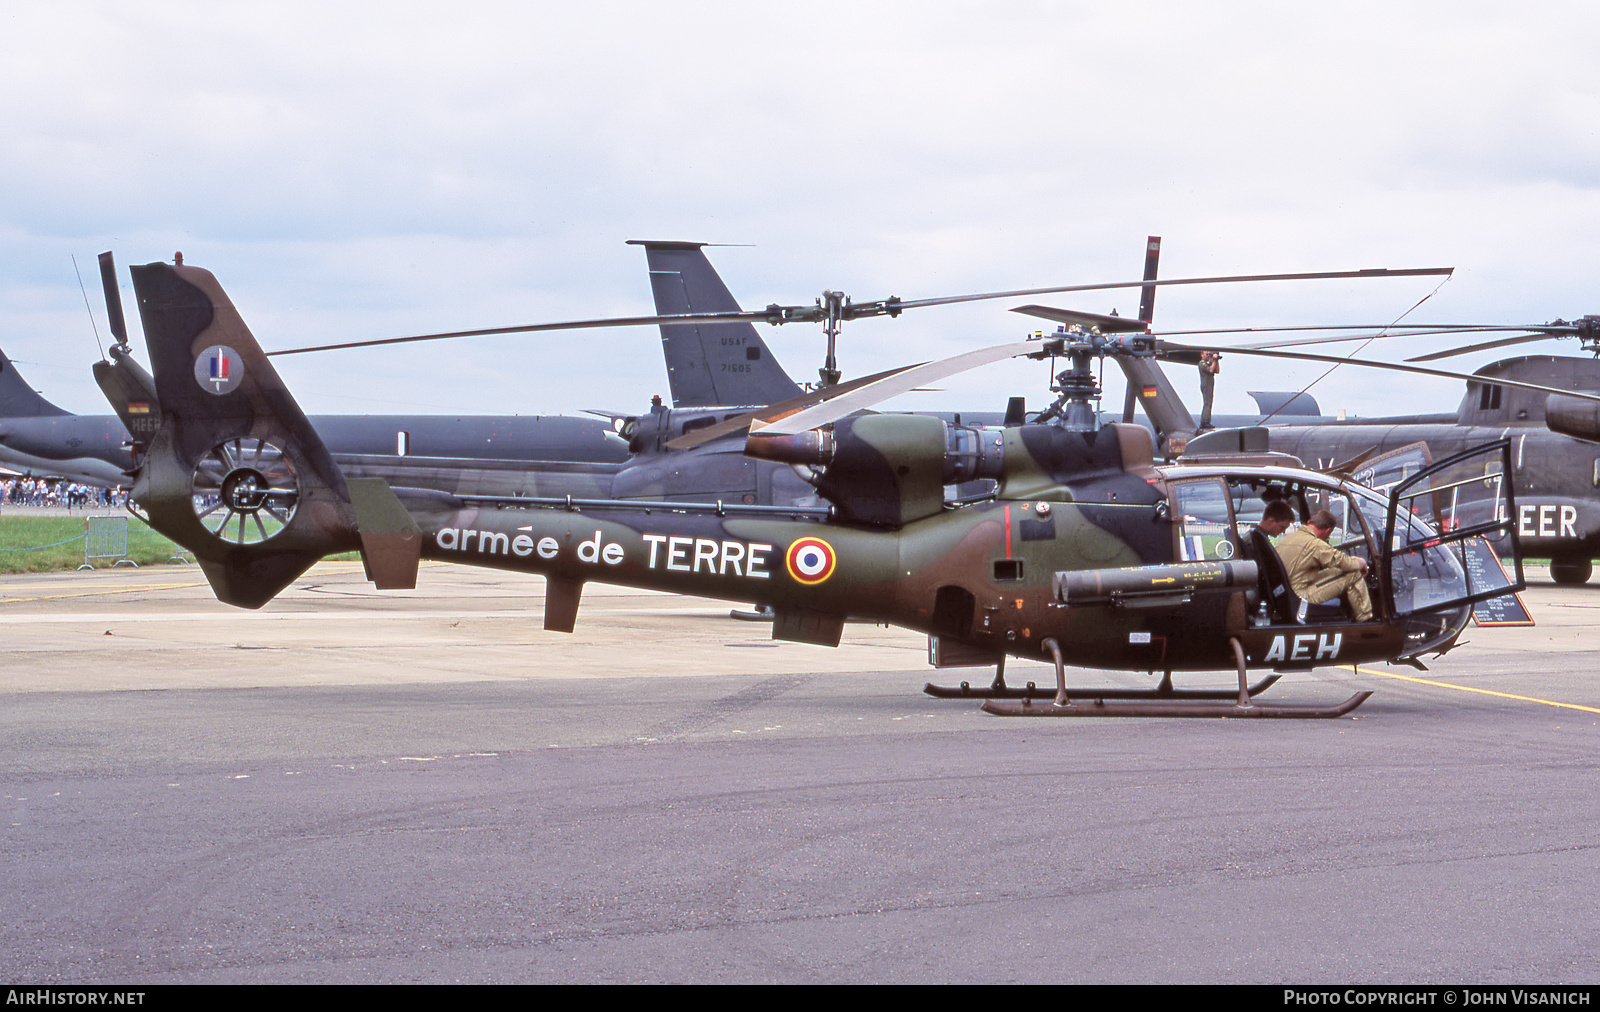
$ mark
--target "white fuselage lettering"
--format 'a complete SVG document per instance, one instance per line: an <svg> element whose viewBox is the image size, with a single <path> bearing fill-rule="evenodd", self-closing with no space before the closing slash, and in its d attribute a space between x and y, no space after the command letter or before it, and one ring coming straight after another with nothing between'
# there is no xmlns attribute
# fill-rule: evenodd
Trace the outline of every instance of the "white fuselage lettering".
<svg viewBox="0 0 1600 1012"><path fill-rule="evenodd" d="M1578 511L1574 505L1555 504L1522 503L1518 510L1518 532L1521 537L1557 538L1579 537L1576 527Z"/></svg>
<svg viewBox="0 0 1600 1012"><path fill-rule="evenodd" d="M765 568L771 544L643 533L639 535L646 545L646 568L716 576L728 575L764 579L770 575ZM462 528L443 528L433 535L435 543L441 550L463 552L475 551L485 555L513 555L522 559L536 553L541 560L554 560L562 554L561 541L552 536L542 536L536 542L530 533L517 534ZM622 543L606 541L604 530L594 530L593 534L569 549L576 561L589 565L619 566L627 559L628 551Z"/></svg>
<svg viewBox="0 0 1600 1012"><path fill-rule="evenodd" d="M1261 659L1262 663L1294 661L1315 661L1335 660L1339 657L1342 646L1342 633L1304 633L1288 637L1281 635L1275 636L1267 652Z"/></svg>

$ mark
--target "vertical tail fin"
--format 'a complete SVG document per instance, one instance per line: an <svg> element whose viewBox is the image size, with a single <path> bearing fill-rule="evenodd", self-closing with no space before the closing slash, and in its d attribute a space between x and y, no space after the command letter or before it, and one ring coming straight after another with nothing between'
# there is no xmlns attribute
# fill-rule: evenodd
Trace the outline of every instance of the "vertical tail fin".
<svg viewBox="0 0 1600 1012"><path fill-rule="evenodd" d="M50 402L37 392L22 378L9 358L0 351L0 417L28 417L65 416L71 413Z"/></svg>
<svg viewBox="0 0 1600 1012"><path fill-rule="evenodd" d="M660 326L672 400L676 407L764 405L786 400L801 392L798 386L785 372L751 323L730 323ZM738 311L740 307L702 251L703 243L629 240L645 248L656 310L660 315Z"/></svg>
<svg viewBox="0 0 1600 1012"><path fill-rule="evenodd" d="M324 555L362 547L345 478L212 274L198 268L157 263L131 268L160 411L132 492L156 529L193 552L219 599L241 607L261 607ZM126 355L104 366L102 386L112 393L126 386L115 375Z"/></svg>

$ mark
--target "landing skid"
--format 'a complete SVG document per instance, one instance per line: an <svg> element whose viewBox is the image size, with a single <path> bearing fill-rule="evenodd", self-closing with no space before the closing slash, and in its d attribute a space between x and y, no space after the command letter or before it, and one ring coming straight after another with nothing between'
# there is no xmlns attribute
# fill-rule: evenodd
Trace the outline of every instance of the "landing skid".
<svg viewBox="0 0 1600 1012"><path fill-rule="evenodd" d="M1236 700L1238 691L1230 689L1192 690L1176 689L1171 686L1170 675L1155 689L1121 688L1066 688L1067 696L1081 698L1130 700L1145 699L1157 701L1180 700ZM1056 689L1038 687L1030 681L1025 688L1016 688L1003 685L984 688L972 688L966 681L955 687L926 684L923 692L937 698L1014 699L1028 700L1052 698L1058 694ZM1282 677L1280 673L1273 673L1247 688L1248 695L1253 697L1271 686Z"/></svg>
<svg viewBox="0 0 1600 1012"><path fill-rule="evenodd" d="M981 706L984 712L1002 716L1063 717L1179 717L1202 718L1336 718L1355 711L1373 692L1365 690L1334 706L1312 706L1297 704L1255 704L1245 705L1208 702L1168 703L1147 701L1107 703L1097 698L1060 705L1054 703L1034 704L1029 699L1019 703L987 701Z"/></svg>
<svg viewBox="0 0 1600 1012"><path fill-rule="evenodd" d="M986 698L983 711L1002 716L1075 717L1167 717L1313 719L1337 718L1354 711L1373 693L1369 690L1356 693L1342 703L1331 706L1295 704L1254 704L1252 697L1275 682L1280 676L1274 673L1252 687L1247 681L1247 664L1243 649L1236 638L1230 640L1238 667L1239 685L1237 692L1210 690L1174 690L1167 672L1157 690L1112 689L1070 689L1065 685L1064 662L1057 642L1050 638L1043 642L1054 658L1058 685L1052 702L1035 706L1033 699L1045 696L1031 682L1026 690L1009 689L1004 685L1003 666L991 689L965 693L975 698ZM924 691L947 698L963 696L962 690L941 689L930 685ZM1003 698L1021 698L1021 703L998 702ZM1106 703L1106 699L1126 701Z"/></svg>

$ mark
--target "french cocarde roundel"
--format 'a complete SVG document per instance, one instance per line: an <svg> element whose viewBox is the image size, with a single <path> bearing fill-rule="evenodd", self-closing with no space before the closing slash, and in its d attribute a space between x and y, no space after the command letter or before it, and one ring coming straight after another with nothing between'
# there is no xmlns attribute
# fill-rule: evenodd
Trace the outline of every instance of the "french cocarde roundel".
<svg viewBox="0 0 1600 1012"><path fill-rule="evenodd" d="M798 582L809 585L819 584L827 580L835 570L836 554L832 546L822 538L806 537L796 541L789 547L786 558L786 564L789 574Z"/></svg>
<svg viewBox="0 0 1600 1012"><path fill-rule="evenodd" d="M216 345L206 349L195 359L194 376L201 388L212 394L221 395L231 392L239 386L243 379L244 367L242 358L237 351L228 346Z"/></svg>

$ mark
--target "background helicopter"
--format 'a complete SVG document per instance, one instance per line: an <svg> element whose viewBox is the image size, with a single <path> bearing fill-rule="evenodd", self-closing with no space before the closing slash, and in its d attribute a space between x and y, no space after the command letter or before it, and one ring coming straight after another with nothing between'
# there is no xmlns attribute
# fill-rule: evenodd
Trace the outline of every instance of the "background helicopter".
<svg viewBox="0 0 1600 1012"><path fill-rule="evenodd" d="M572 631L584 583L593 580L747 601L754 585L775 606L774 637L836 646L846 615L871 617L930 633L935 663L999 662L1006 655L1054 659L1058 681L1055 707L1020 707L1018 712L1101 715L1332 716L1354 709L1369 694L1360 692L1336 707L1255 705L1245 676L1250 667L1298 668L1384 659L1407 660L1454 645L1472 602L1516 590L1522 579L1487 579L1460 564L1466 540L1491 532L1514 539L1508 482L1495 482L1509 509L1442 534L1422 519L1460 479L1479 484L1505 470L1509 448L1504 442L1443 463L1402 483L1389 498L1268 456L1158 469L1145 429L1119 424L1097 430L1087 401L1090 361L1115 340L1142 354L1149 339L1110 338L1090 332L987 349L825 391L811 407L752 418L745 448L755 457L814 468L826 511L731 505L650 507L617 502L442 494L349 477L339 468L209 272L158 263L132 269L155 375L131 371L128 359L102 364L95 376L114 405L147 380L162 409L133 491L157 529L192 550L220 600L258 608L323 555L357 548L379 588L413 587L421 557L539 573L547 577L545 628ZM1339 507L1371 558L1377 617L1361 624L1338 615L1312 627L1273 594L1270 559L1245 560L1238 523L1273 499L1287 500L1304 515L1314 506ZM1057 423L988 430L917 415L856 414L875 400L989 361L1020 355L1069 359L1068 400ZM1163 684L1124 703L1100 689L1094 702L1073 703L1063 675L1068 651L1074 664L1163 672ZM1237 667L1240 691L1226 703L1171 687L1172 671ZM944 485L964 477L989 477L1000 485L992 499L959 509L946 505ZM985 695L1018 694L1000 684Z"/></svg>
<svg viewBox="0 0 1600 1012"><path fill-rule="evenodd" d="M1582 584L1592 573L1592 561L1600 552L1600 419L1591 396L1600 390L1600 362L1577 357L1525 356L1491 363L1464 377L1467 390L1455 413L1341 419L1286 416L1269 421L1265 439L1272 450L1293 454L1315 467L1345 470L1362 482L1383 488L1435 460L1489 439L1510 438L1515 449L1511 474L1518 503L1516 519L1523 552L1551 559L1551 579L1561 584ZM1512 343L1556 337L1578 337L1586 350L1600 355L1600 318L1586 317L1577 322L1491 329L1522 331L1518 336L1408 359L1423 362ZM1205 345L1228 353L1281 355L1333 364L1348 364L1435 375L1460 376L1407 365L1292 352L1280 344L1242 346ZM1434 335L1467 328L1406 328L1406 336ZM1193 356L1193 349L1163 355L1169 359Z"/></svg>

